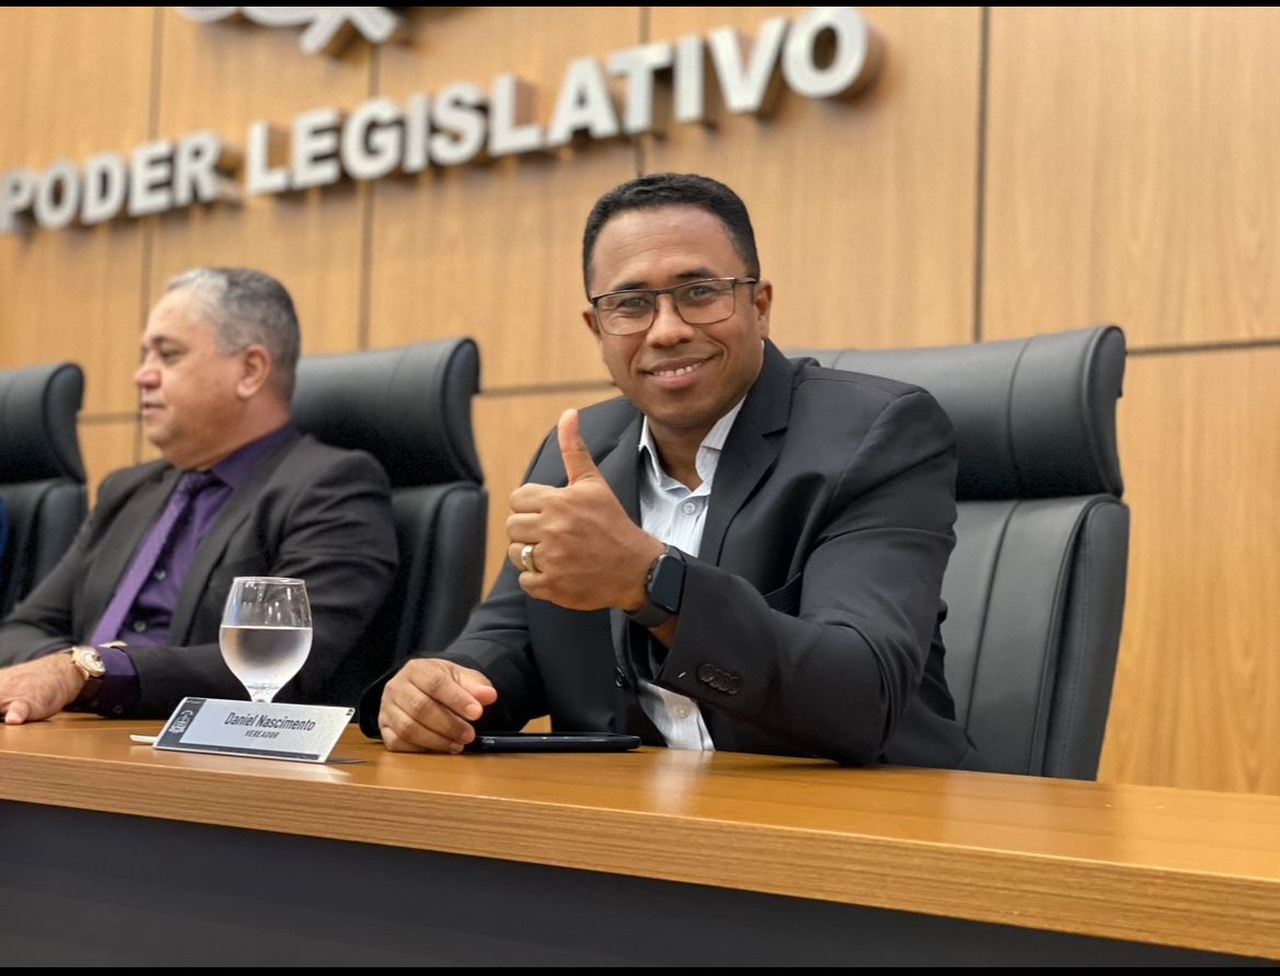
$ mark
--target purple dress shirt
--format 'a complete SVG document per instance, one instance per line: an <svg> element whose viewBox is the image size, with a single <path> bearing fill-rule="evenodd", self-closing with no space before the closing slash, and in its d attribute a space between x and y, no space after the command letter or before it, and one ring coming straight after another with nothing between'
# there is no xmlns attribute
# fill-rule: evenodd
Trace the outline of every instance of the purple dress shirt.
<svg viewBox="0 0 1280 976"><path fill-rule="evenodd" d="M171 618L187 571L194 560L198 546L213 526L222 508L257 465L275 446L287 437L292 428L287 426L245 446L211 468L219 482L206 488L195 497L191 514L174 530L125 618L120 637L127 644L165 645L168 641ZM99 648L107 672L96 697L86 710L105 715L121 715L134 707L138 694L138 675L126 649L107 646Z"/></svg>

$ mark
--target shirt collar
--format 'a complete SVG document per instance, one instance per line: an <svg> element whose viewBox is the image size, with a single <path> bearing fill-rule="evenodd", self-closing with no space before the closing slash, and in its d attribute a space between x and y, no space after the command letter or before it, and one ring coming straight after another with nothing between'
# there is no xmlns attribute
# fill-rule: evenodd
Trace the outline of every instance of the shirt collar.
<svg viewBox="0 0 1280 976"><path fill-rule="evenodd" d="M714 452L718 456L745 401L745 395L736 405L719 418L704 438L699 447L695 463L699 476L703 482L709 482L714 474L715 463L709 452ZM647 453L649 467L656 484L661 484L664 474L659 463L657 449L651 431L648 417L644 416L638 449L642 454Z"/></svg>
<svg viewBox="0 0 1280 976"><path fill-rule="evenodd" d="M293 424L286 423L283 427L245 445L214 465L211 470L217 475L220 480L234 489L247 478L257 464L278 445L294 433Z"/></svg>

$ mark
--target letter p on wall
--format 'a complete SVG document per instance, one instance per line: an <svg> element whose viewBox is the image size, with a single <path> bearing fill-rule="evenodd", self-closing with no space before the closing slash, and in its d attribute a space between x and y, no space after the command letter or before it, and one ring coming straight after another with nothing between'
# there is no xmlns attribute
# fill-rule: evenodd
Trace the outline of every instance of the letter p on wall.
<svg viewBox="0 0 1280 976"><path fill-rule="evenodd" d="M87 226L109 221L125 211L135 218L201 202L239 202L239 190L229 177L239 165L239 153L222 143L216 134L207 131L189 134L176 142L158 141L137 147L130 158L111 152L94 154L81 167L69 161L60 161L39 172L19 168L0 175L0 234L17 234L34 225L55 231L75 224Z"/></svg>
<svg viewBox="0 0 1280 976"><path fill-rule="evenodd" d="M36 180L35 174L29 170L19 169L5 174L0 184L0 234L13 234L24 230L28 223L26 215L30 210L34 199Z"/></svg>

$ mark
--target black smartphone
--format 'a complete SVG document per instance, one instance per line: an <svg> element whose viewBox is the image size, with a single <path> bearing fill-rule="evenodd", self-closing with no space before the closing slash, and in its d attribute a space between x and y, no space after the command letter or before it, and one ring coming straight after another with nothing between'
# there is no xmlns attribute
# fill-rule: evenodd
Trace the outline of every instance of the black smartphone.
<svg viewBox="0 0 1280 976"><path fill-rule="evenodd" d="M636 735L616 733L576 732L546 733L511 732L507 733L482 733L466 746L466 751L488 752L613 752L634 750L641 745L641 739Z"/></svg>

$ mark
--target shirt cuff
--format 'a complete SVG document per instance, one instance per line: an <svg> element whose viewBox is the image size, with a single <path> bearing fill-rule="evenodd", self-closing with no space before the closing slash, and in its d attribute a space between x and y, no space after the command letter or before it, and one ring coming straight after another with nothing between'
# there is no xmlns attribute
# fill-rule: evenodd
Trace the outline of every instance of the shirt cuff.
<svg viewBox="0 0 1280 976"><path fill-rule="evenodd" d="M139 695L139 685L136 667L127 653L120 648L99 646L98 651L107 671L95 699L86 707L87 711L108 717L120 717L131 713L136 707Z"/></svg>

